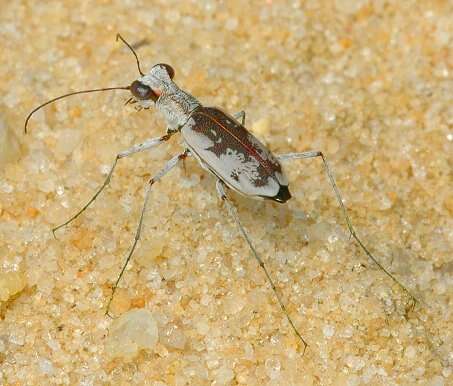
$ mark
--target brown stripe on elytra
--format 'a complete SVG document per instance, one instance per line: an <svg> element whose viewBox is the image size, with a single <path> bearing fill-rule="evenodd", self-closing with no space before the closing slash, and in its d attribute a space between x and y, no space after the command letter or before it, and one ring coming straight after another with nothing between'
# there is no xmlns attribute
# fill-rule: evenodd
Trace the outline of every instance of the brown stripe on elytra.
<svg viewBox="0 0 453 386"><path fill-rule="evenodd" d="M256 139L257 144L251 144L249 138L252 134L247 131L244 127L236 122L234 118L230 117L220 110L216 108L201 107L191 116L198 122L192 129L206 135L214 144L211 148L207 149L213 152L218 156L225 153L227 148L232 148L243 154L256 159L260 165L264 168L268 175L272 175L276 172L281 172L281 167L277 160L273 159L271 153ZM221 135L220 132L217 136L210 130L217 131L209 124L213 121L229 135ZM256 145L260 145L260 149L264 152L269 159L264 159L256 149ZM216 142L221 137L222 142ZM231 122L222 122L222 120L227 120ZM228 140L232 138L236 141Z"/></svg>

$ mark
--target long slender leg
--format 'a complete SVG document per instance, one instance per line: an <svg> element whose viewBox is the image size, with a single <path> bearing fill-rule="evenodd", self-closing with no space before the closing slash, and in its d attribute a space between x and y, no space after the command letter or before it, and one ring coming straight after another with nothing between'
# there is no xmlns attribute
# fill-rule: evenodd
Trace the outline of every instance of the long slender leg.
<svg viewBox="0 0 453 386"><path fill-rule="evenodd" d="M334 191L337 200L342 211L349 231L351 235L356 241L368 257L389 277L405 292L409 295L413 302L413 307L418 302L417 298L399 281L373 256L357 235L344 205L341 194L333 176L333 174L324 155L321 151L306 151L308 152L295 153L291 153L280 155L277 158L282 161L289 160L312 158L321 157L327 175Z"/></svg>
<svg viewBox="0 0 453 386"><path fill-rule="evenodd" d="M104 182L96 192L86 204L75 214L65 222L59 225L52 229L54 236L56 231L61 228L69 224L78 217L90 206L109 183L112 175L119 159L127 157L133 154L147 150L165 142L170 138L173 133L167 131L167 134L160 137L149 139L140 144L135 145L128 149L117 154L114 161L112 166Z"/></svg>
<svg viewBox="0 0 453 386"><path fill-rule="evenodd" d="M270 285L272 289L275 294L279 304L289 323L297 336L301 341L304 346L303 355L308 345L299 332L290 316L282 299L278 291L277 290L273 280L270 275L262 259L258 254L251 241L241 222L237 213L236 209L233 204L228 198L225 193L224 184L221 180L217 180L216 185L217 191L219 196L226 204L229 213L234 220L240 231L243 237L246 241L254 256L260 266L264 272Z"/></svg>
<svg viewBox="0 0 453 386"><path fill-rule="evenodd" d="M240 111L234 114L233 115L234 118L240 121L243 126L245 123L245 119L246 115L245 111Z"/></svg>
<svg viewBox="0 0 453 386"><path fill-rule="evenodd" d="M185 150L184 152L176 156L169 160L161 170L153 177L149 181L146 188L144 201L139 221L135 235L133 243L120 272L120 273L113 287L111 296L107 305L106 312L108 316L110 306L119 283L132 256L140 237L143 225L143 220L151 190L153 184L158 181L177 165L179 161L183 160L190 154L188 150Z"/></svg>

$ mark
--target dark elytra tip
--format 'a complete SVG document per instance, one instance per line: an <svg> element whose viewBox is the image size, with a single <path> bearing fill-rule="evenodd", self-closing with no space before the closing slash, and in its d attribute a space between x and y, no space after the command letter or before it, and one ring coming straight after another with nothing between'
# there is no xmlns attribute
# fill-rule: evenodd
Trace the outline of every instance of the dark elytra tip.
<svg viewBox="0 0 453 386"><path fill-rule="evenodd" d="M279 191L276 196L272 197L269 197L273 200L280 203L286 203L291 197L291 195L289 191L288 186L282 185L280 185L280 187Z"/></svg>

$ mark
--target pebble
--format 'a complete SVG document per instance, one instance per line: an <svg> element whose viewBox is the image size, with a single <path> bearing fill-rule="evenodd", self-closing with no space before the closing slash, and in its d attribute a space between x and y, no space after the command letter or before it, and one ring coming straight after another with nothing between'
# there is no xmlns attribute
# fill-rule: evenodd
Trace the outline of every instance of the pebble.
<svg viewBox="0 0 453 386"><path fill-rule="evenodd" d="M156 346L158 339L158 331L157 324L151 312L144 309L134 309L125 313L118 318L113 320L109 330L109 334L105 346L105 350L110 358L121 358L127 361L131 360L139 354L140 350L144 350L151 351Z"/></svg>

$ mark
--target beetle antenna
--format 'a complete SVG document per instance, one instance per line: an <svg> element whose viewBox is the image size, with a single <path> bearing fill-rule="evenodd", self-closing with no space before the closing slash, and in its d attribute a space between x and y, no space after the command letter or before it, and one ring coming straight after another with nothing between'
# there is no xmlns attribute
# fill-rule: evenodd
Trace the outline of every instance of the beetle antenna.
<svg viewBox="0 0 453 386"><path fill-rule="evenodd" d="M138 56L135 51L133 47L118 33L117 32L116 39L117 42L119 38L128 48L129 48L135 57L137 65L138 70L142 77L144 74L141 69L139 60Z"/></svg>
<svg viewBox="0 0 453 386"><path fill-rule="evenodd" d="M87 93L97 92L113 90L130 90L130 86L126 86L124 87L110 87L94 89L84 90L72 92L65 94L49 100L46 102L40 105L31 111L28 115L25 121L24 127L24 131L25 135L27 133L27 129L28 123L33 114L45 106L61 99L65 98L69 96L80 94Z"/></svg>

